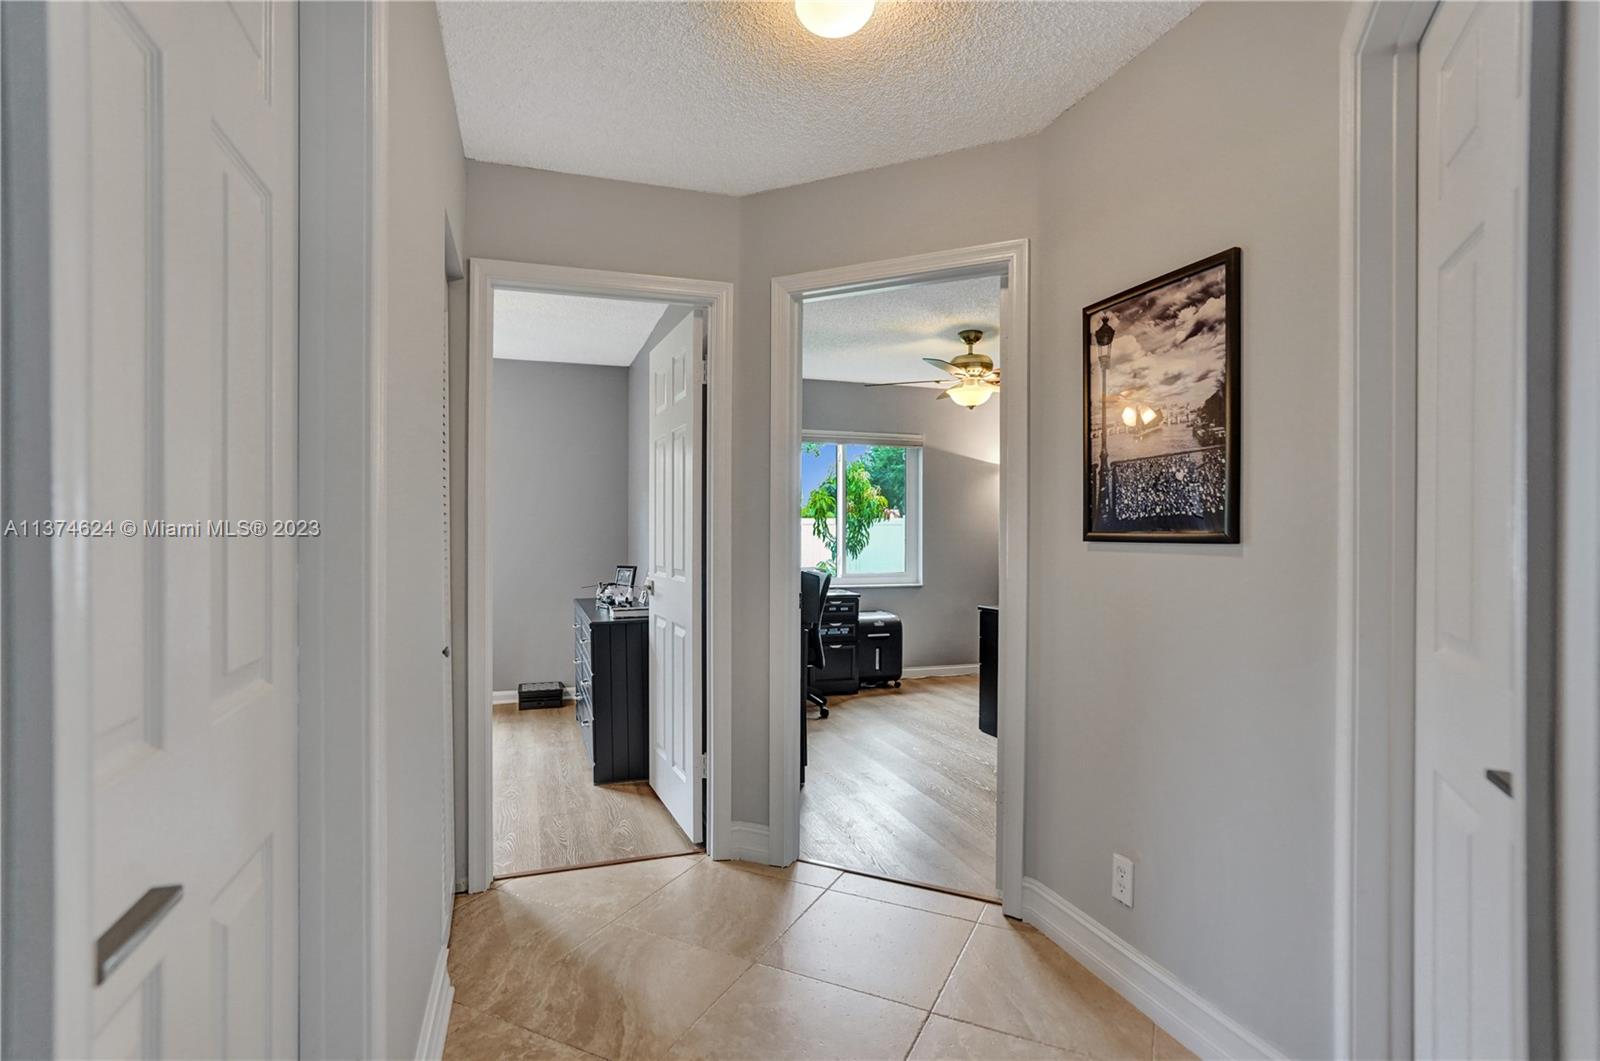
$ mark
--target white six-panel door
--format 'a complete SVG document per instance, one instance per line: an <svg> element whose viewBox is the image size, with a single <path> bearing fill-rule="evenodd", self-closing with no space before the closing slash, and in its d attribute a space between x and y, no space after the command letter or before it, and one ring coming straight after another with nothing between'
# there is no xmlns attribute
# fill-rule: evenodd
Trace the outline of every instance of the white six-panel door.
<svg viewBox="0 0 1600 1061"><path fill-rule="evenodd" d="M1526 1052L1522 785L1525 582L1524 367L1522 274L1527 150L1527 8L1511 3L1441 4L1422 42L1419 66L1417 540L1415 931L1415 1045L1418 1058L1517 1057Z"/></svg>
<svg viewBox="0 0 1600 1061"><path fill-rule="evenodd" d="M52 437L58 516L109 521L99 536L62 537L55 544L57 697L63 711L86 712L88 939L94 941L154 886L181 885L183 897L100 985L73 954L56 1021L96 1056L266 1057L296 1052L296 662L295 541L272 523L295 516L297 172L296 10L282 4L96 5L48 7L51 161ZM171 521L173 534L161 537L146 521ZM62 881L63 899L80 882Z"/></svg>
<svg viewBox="0 0 1600 1061"><path fill-rule="evenodd" d="M649 583L652 589L650 616L650 784L684 833L694 842L702 841L701 729L700 572L701 513L699 504L702 457L698 443L703 397L700 375L705 340L701 312L686 317L650 351Z"/></svg>

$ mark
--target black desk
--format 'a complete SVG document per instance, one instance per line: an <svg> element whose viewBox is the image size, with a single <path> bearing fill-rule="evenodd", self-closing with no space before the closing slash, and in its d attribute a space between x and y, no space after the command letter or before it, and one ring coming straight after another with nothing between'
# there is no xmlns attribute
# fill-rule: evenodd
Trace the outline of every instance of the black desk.
<svg viewBox="0 0 1600 1061"><path fill-rule="evenodd" d="M979 639L980 643L979 700L978 725L980 731L991 736L997 736L998 707L998 669L999 611L997 606L985 605L979 607Z"/></svg>

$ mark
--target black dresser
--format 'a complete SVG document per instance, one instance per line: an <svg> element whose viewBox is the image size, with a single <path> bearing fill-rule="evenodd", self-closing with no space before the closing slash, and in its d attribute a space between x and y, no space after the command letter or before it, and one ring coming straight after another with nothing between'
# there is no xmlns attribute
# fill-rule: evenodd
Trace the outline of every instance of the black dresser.
<svg viewBox="0 0 1600 1061"><path fill-rule="evenodd" d="M575 599L574 616L577 719L593 768L593 779L595 784L648 779L649 710L647 618L611 619L590 599Z"/></svg>

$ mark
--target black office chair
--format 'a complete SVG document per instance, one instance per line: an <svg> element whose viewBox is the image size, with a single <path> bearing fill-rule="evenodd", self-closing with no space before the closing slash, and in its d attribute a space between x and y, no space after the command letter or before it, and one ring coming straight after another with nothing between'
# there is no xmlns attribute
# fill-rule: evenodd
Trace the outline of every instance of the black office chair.
<svg viewBox="0 0 1600 1061"><path fill-rule="evenodd" d="M823 605L831 584L831 574L815 569L803 569L801 573L801 614L803 647L802 654L803 663L802 686L804 692L803 711L805 700L818 706L820 718L828 718L827 697L813 688L814 675L824 666L825 654L820 628Z"/></svg>

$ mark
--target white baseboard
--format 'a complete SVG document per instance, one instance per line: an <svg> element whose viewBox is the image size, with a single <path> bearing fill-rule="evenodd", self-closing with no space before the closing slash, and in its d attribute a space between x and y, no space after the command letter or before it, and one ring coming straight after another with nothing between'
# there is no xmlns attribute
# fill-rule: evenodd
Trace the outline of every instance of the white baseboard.
<svg viewBox="0 0 1600 1061"><path fill-rule="evenodd" d="M727 849L731 859L764 864L768 864L770 857L770 831L768 826L749 822L733 821L730 826Z"/></svg>
<svg viewBox="0 0 1600 1061"><path fill-rule="evenodd" d="M969 664L956 664L909 667L903 668L902 677L906 679L928 677L978 674L980 666L977 662Z"/></svg>
<svg viewBox="0 0 1600 1061"><path fill-rule="evenodd" d="M453 1001L454 989L448 974L448 949L441 946L436 962L416 1049L416 1057L421 1061L441 1061Z"/></svg>
<svg viewBox="0 0 1600 1061"><path fill-rule="evenodd" d="M513 704L518 702L519 696L517 690L501 691L492 692L492 704ZM564 691L563 702L575 702L575 690L569 685L564 685Z"/></svg>
<svg viewBox="0 0 1600 1061"><path fill-rule="evenodd" d="M1202 1058L1284 1058L1285 1053L1240 1024L1177 979L1174 975L1037 880L1023 878L1023 917L1141 1010L1165 1031Z"/></svg>

